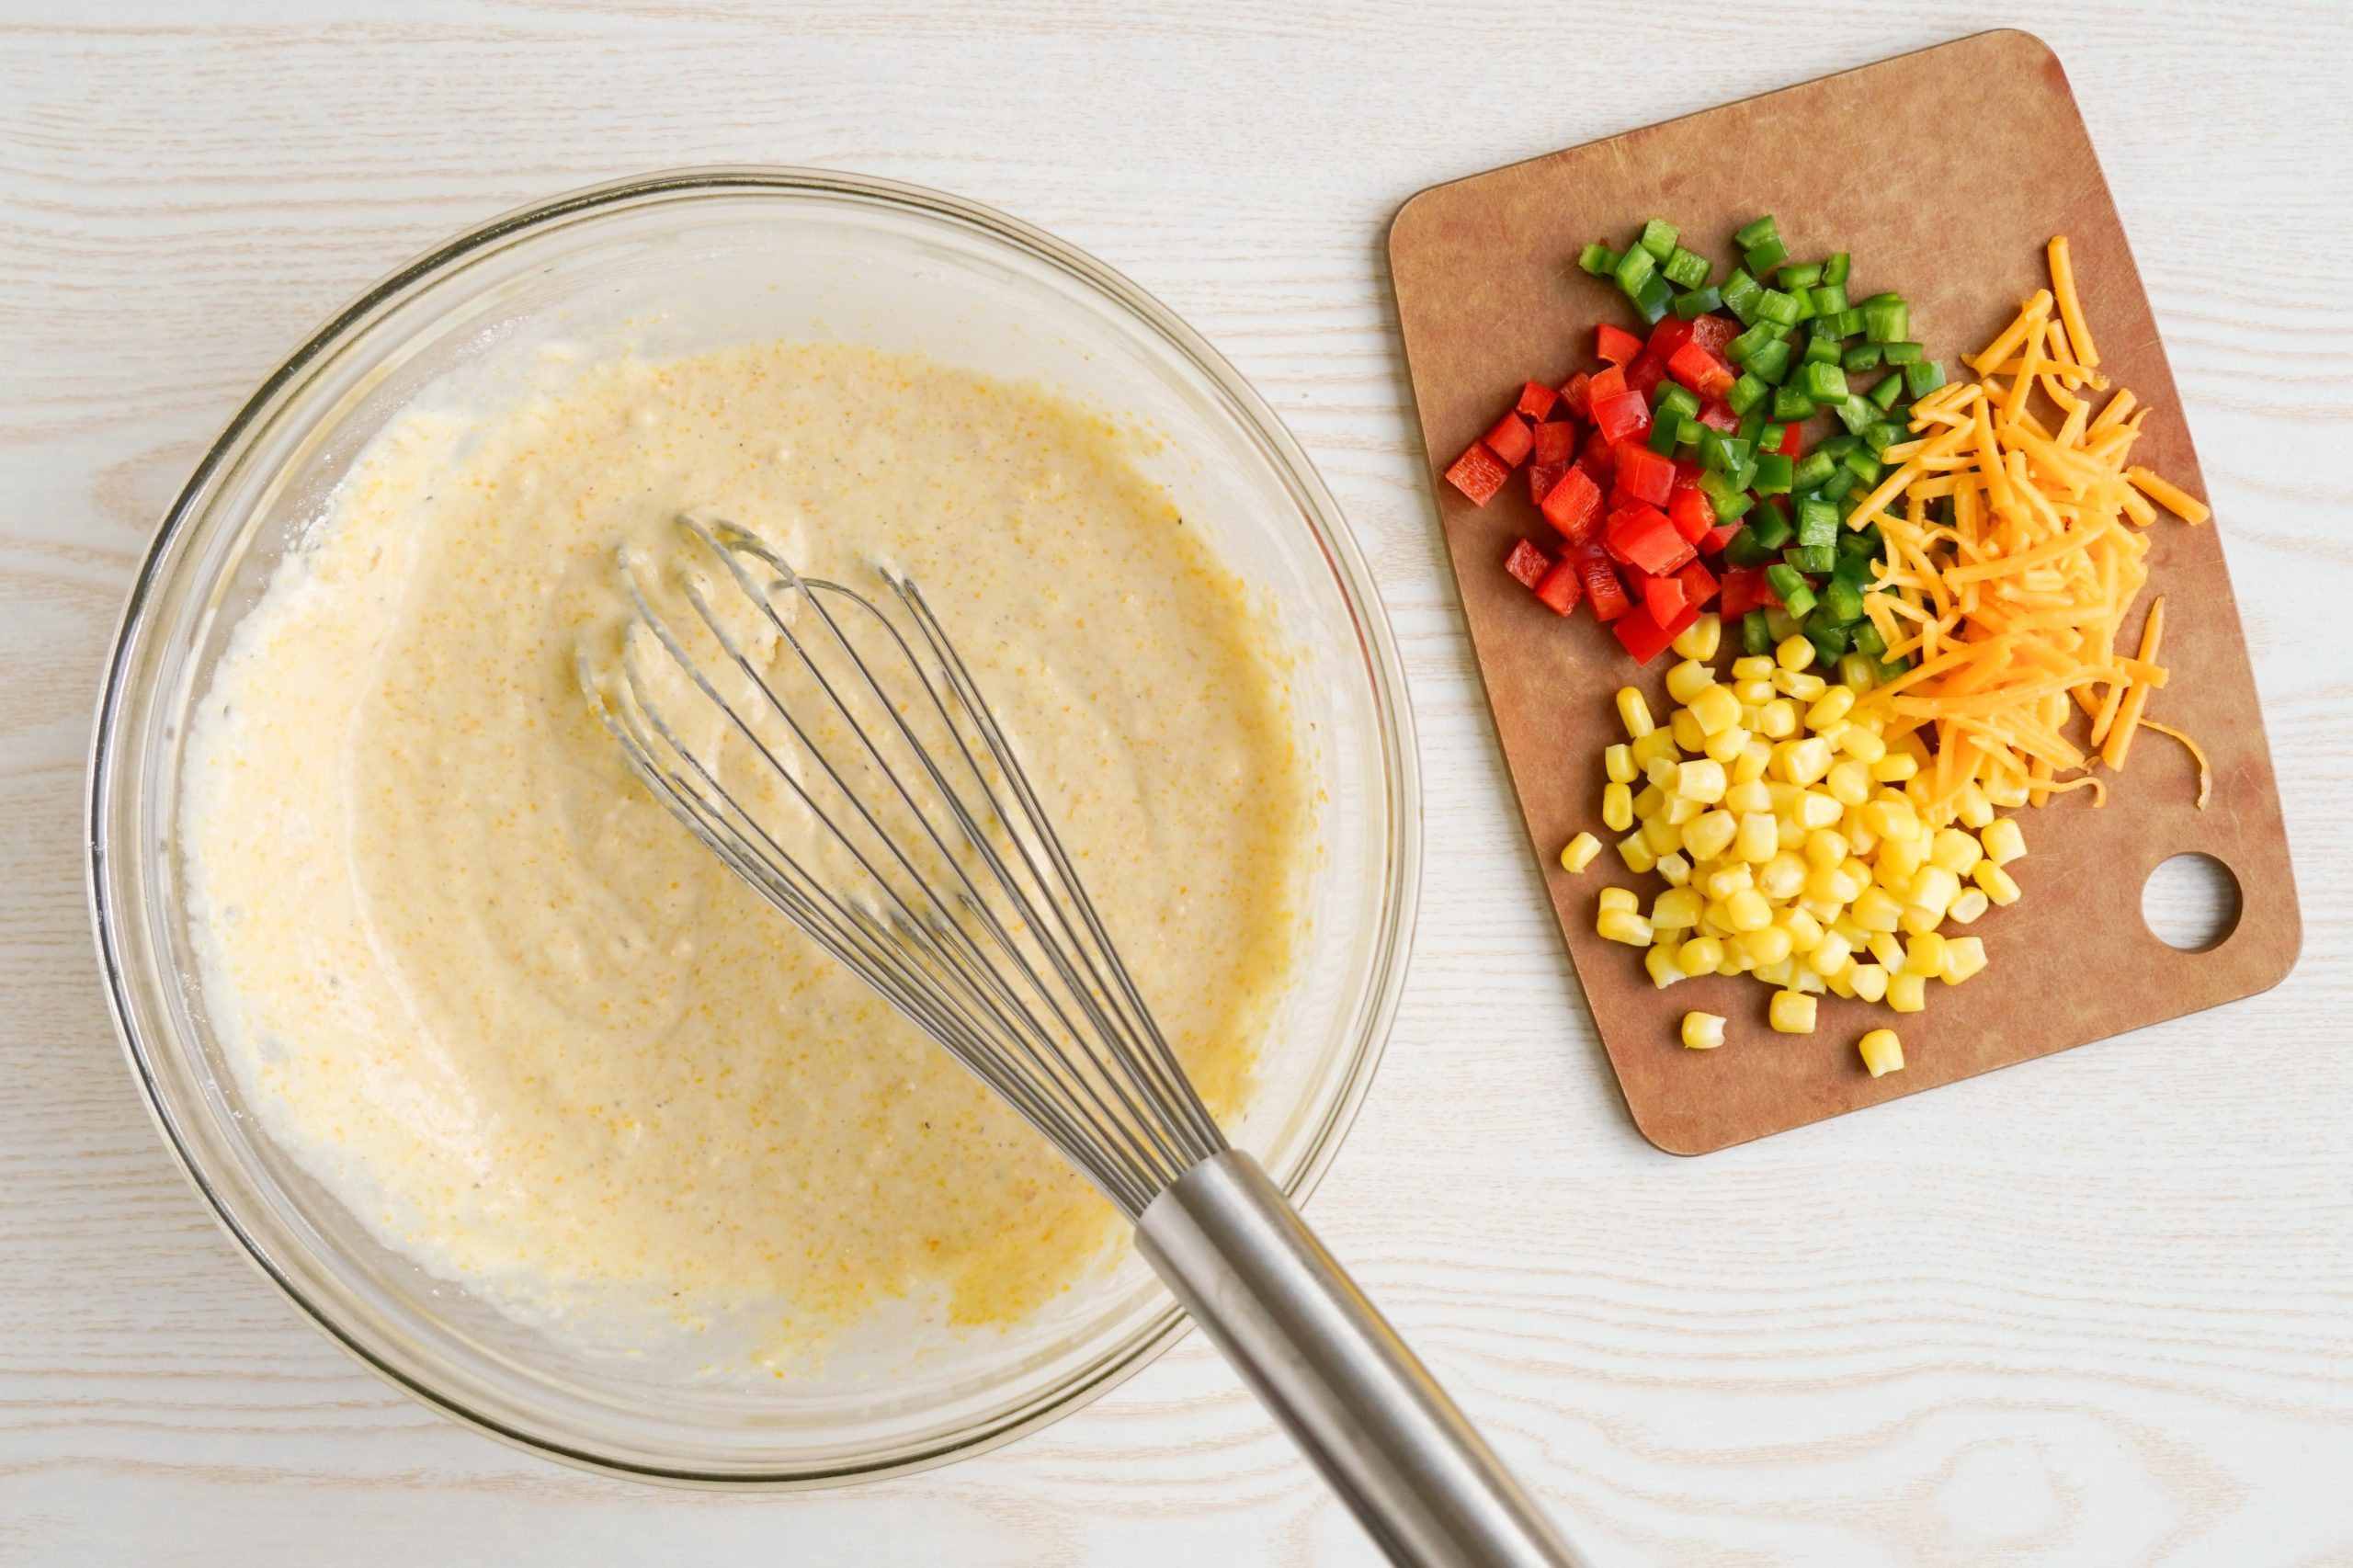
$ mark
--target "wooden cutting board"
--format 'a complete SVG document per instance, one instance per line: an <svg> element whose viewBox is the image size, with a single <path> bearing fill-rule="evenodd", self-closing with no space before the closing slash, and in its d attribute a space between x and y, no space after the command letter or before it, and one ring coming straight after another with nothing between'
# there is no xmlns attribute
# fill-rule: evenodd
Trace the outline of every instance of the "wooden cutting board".
<svg viewBox="0 0 2353 1568"><path fill-rule="evenodd" d="M1649 216L1665 217L1721 267L1734 228L1769 210L1798 259L1851 251L1854 297L1895 289L1911 301L1913 331L1946 364L1986 341L2045 280L2045 241L2069 234L2088 324L2108 372L2154 407L2134 456L2201 497L2206 493L2162 346L2115 208L2060 62L2037 38L2001 30L1424 190L1399 210L1389 241L1394 290L1443 531L1527 831L1634 1123L1662 1150L1701 1153L2258 993L2284 978L2301 948L2301 925L2273 769L2217 529L2163 518L2150 530L2152 578L2126 633L2156 594L2169 598L2163 659L2175 674L2150 713L2199 737L2215 769L2211 804L2196 809L2194 765L2172 739L2144 732L2103 810L2080 790L2019 814L2031 853L2012 866L2025 897L1980 919L1990 967L1961 987L1932 986L1927 1011L1909 1016L1826 995L1813 1036L1775 1036L1764 1024L1769 988L1746 976L1652 987L1635 949L1599 939L1592 928L1600 888L1632 885L1647 903L1664 883L1628 873L1611 847L1582 875L1561 870L1556 853L1581 829L1615 841L1599 819L1602 746L1619 738L1611 694L1631 680L1663 711L1665 655L1641 673L1586 610L1559 620L1501 569L1516 539L1551 539L1518 475L1483 509L1438 477L1530 377L1555 382L1591 362L1594 323L1637 320L1612 286L1573 266L1588 240L1623 246ZM2202 953L2168 948L2143 923L2142 892L2154 867L2184 851L2216 857L2249 894L2235 929ZM1855 1040L1882 1024L1900 1031L1908 1066L1876 1081L1860 1068ZM1710 1053L1681 1049L1677 1021L1694 1007L1728 1016L1728 1045Z"/></svg>

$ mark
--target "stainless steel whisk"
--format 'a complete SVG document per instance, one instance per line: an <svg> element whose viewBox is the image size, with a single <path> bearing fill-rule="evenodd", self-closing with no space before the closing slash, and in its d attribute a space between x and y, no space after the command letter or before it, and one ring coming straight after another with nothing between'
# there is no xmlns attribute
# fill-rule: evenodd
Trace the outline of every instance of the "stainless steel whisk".
<svg viewBox="0 0 2353 1568"><path fill-rule="evenodd" d="M1578 1560L1250 1155L1229 1146L1139 994L1000 723L915 583L879 567L880 601L842 584L806 578L747 529L680 517L681 551L667 573L624 551L622 568L636 615L610 667L582 654L583 686L641 777L698 837L810 937L1001 1095L1131 1220L1143 1254L1394 1562L1415 1564L1576 1564Z"/></svg>

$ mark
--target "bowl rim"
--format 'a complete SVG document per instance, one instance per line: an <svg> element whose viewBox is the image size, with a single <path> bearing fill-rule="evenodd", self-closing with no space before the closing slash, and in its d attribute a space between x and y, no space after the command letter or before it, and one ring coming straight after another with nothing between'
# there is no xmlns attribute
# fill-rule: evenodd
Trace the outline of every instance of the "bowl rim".
<svg viewBox="0 0 2353 1568"><path fill-rule="evenodd" d="M1105 300L1185 358L1211 382L1282 471L1349 608L1374 693L1388 807L1388 857L1375 968L1367 975L1365 1026L1331 1108L1285 1188L1302 1204L1320 1183L1360 1109L1386 1048L1402 997L1416 927L1423 835L1420 770L1407 680L1378 586L1331 492L1270 403L1193 327L1120 272L1041 229L970 199L879 176L803 165L721 165L674 167L582 187L505 211L415 256L330 315L258 384L215 437L168 507L135 573L111 640L96 707L84 798L86 906L115 1032L155 1128L182 1174L244 1256L301 1317L377 1377L438 1414L511 1447L595 1473L699 1489L785 1491L833 1487L916 1472L997 1448L1086 1406L1165 1353L1191 1324L1173 1300L1122 1348L1004 1417L882 1460L767 1474L722 1472L630 1461L522 1429L476 1411L379 1354L298 1287L203 1171L172 1110L136 1026L109 867L108 824L125 789L138 801L138 780L121 778L126 710L143 698L132 670L172 548L201 520L216 481L313 367L409 294L489 248L540 229L652 201L722 194L844 198L974 230L1029 253Z"/></svg>

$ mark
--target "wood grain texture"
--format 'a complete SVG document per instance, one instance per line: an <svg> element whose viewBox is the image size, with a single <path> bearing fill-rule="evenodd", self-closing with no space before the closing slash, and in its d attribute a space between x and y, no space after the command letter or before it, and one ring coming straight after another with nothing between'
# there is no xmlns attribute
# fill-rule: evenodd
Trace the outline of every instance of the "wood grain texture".
<svg viewBox="0 0 2353 1568"><path fill-rule="evenodd" d="M1126 271L1202 329L1279 407L1336 491L1380 575L1414 680L1427 788L1428 865L1414 975L1382 1075L1313 1212L1328 1238L1588 1549L1605 1564L2313 1564L2353 1562L2353 306L2333 278L2353 243L2353 64L2335 5L2129 0L2099 5L1883 6L1813 24L1730 0L1676 8L1699 47L1663 52L1650 11L1496 1L1460 11L1396 0L1102 9L1012 0L890 4L124 5L0 0L0 994L7 1135L0 1140L0 1562L36 1564L529 1562L1363 1563L1368 1550L1211 1351L1194 1340L1082 1415L974 1462L864 1490L785 1498L677 1494L573 1473L447 1425L371 1380L300 1323L206 1219L139 1109L106 1019L83 914L77 801L94 684L122 588L163 506L235 403L318 319L427 242L525 199L634 169L724 159L824 163L950 187L1053 229ZM1627 1121L1529 866L1443 562L1389 306L1381 234L1404 196L1438 181L2005 23L2033 28L2066 60L2165 335L2246 620L2303 891L2307 956L2283 986L2257 999L1694 1163L1654 1152Z"/></svg>
<svg viewBox="0 0 2353 1568"><path fill-rule="evenodd" d="M2212 799L2200 805L2194 762L2181 747L2141 750L2106 810L2080 791L2019 818L2033 853L2015 869L2027 896L1971 927L1986 944L1994 983L1933 991L1927 1012L1902 1019L1860 1000L1822 996L1817 1031L1800 1040L1766 1031L1766 988L1743 976L1658 990L1632 954L1594 932L1598 888L1631 885L1646 897L1665 883L1630 876L1613 851L1582 876L1552 862L1578 832L1618 839L1600 818L1598 748L1623 736L1611 693L1631 683L1665 715L1666 657L1640 671L1590 615L1563 624L1498 568L1521 538L1555 539L1516 483L1483 507L1437 483L1441 528L1523 818L1601 1039L1638 1128L1669 1153L1703 1153L2249 996L2286 976L2302 943L2294 881L2260 709L2217 528L2167 525L2145 533L2151 592L2174 605L2166 657L2195 676L2165 691L2151 715L2197 735L2212 767ZM1855 254L1854 297L1900 285L1911 302L1913 329L1940 357L1984 344L2047 278L2044 241L2067 233L2103 370L2149 406L2135 458L2203 493L2177 393L2126 240L2060 61L2033 35L2004 28L1437 187L1409 199L1392 226L1388 250L1415 401L1434 481L1533 374L1554 384L1591 359L1592 321L1630 322L1615 289L1564 264L1591 234L1627 236L1655 210L1711 252L1759 210L1771 210L1801 255L1832 245ZM2174 857L2203 854L2274 896L2248 902L2223 940L2196 954L2170 950L2141 917L2149 873ZM1902 1032L1907 1070L1874 1080L1853 1050L1864 1030L1892 1023ZM1728 1017L1733 1049L1696 1055L1677 1044L1678 1018L1694 1007ZM1775 150L1813 142L1831 154L1824 163L1789 166ZM1975 119L1966 147L1921 135L1926 128ZM2137 646L2139 614L2125 624L2122 646Z"/></svg>

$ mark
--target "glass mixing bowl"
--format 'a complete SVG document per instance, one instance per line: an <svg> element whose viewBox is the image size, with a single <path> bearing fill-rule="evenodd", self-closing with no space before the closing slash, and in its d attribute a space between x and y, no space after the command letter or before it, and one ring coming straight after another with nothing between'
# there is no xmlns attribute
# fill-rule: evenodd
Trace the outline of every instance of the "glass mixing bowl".
<svg viewBox="0 0 2353 1568"><path fill-rule="evenodd" d="M1165 438L1142 463L1277 614L1305 665L1297 682L1324 798L1304 966L1265 1053L1254 1102L1229 1131L1298 1199L1315 1185L1366 1092L1402 986L1418 875L1418 783L1402 670L1370 575L1330 495L1269 408L1198 335L1124 278L1043 233L966 201L889 182L803 169L725 168L661 174L586 189L488 222L402 267L331 321L262 383L204 458L167 516L132 589L103 688L90 779L91 900L110 1002L131 1063L166 1142L227 1229L291 1301L360 1360L426 1403L490 1433L575 1463L651 1478L707 1484L818 1485L910 1471L983 1449L1079 1406L1152 1360L1184 1327L1171 1297L1131 1255L1019 1324L970 1335L904 1366L878 1362L873 1347L813 1378L764 1385L699 1377L685 1360L592 1354L529 1329L387 1248L260 1131L216 1040L190 946L176 823L186 721L235 625L375 433L433 383L566 344L616 337L649 357L769 336L859 342L1041 383Z"/></svg>

